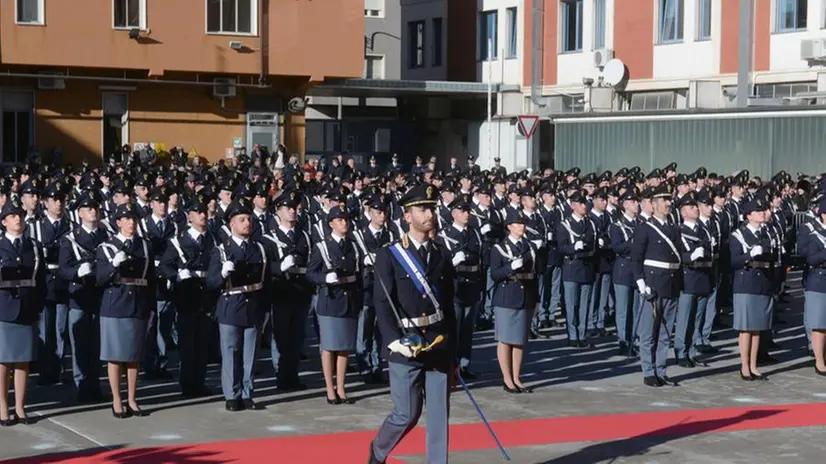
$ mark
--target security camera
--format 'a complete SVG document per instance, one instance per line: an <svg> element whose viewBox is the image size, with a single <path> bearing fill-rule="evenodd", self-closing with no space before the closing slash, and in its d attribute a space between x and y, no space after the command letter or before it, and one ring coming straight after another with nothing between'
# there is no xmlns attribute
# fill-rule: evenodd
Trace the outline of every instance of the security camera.
<svg viewBox="0 0 826 464"><path fill-rule="evenodd" d="M594 79L586 76L582 78L582 84L589 87L593 85L594 81Z"/></svg>

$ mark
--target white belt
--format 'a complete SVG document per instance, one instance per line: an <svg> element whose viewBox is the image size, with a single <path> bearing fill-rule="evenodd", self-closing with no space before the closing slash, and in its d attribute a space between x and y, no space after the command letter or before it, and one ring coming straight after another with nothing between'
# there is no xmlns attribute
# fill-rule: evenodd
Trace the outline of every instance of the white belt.
<svg viewBox="0 0 826 464"><path fill-rule="evenodd" d="M534 278L536 274L532 273L519 273L514 275L514 277L518 280L529 280Z"/></svg>
<svg viewBox="0 0 826 464"><path fill-rule="evenodd" d="M462 266L460 265L455 268L459 272L478 272L478 271L480 267L478 265L466 266Z"/></svg>
<svg viewBox="0 0 826 464"><path fill-rule="evenodd" d="M244 286L234 287L224 292L223 295L227 296L229 295L233 295L252 292L257 291L263 288L263 283L253 284Z"/></svg>
<svg viewBox="0 0 826 464"><path fill-rule="evenodd" d="M0 288L13 288L24 287L28 288L35 287L36 283L35 279L26 279L22 280L14 280L0 281Z"/></svg>
<svg viewBox="0 0 826 464"><path fill-rule="evenodd" d="M756 268L769 268L773 265L772 264L768 262L762 262L754 261L749 264L749 267Z"/></svg>
<svg viewBox="0 0 826 464"><path fill-rule="evenodd" d="M56 270L60 268L59 264L47 264L47 269L52 270Z"/></svg>
<svg viewBox="0 0 826 464"><path fill-rule="evenodd" d="M287 272L289 273L300 274L306 274L308 268L304 267L294 267L290 268Z"/></svg>
<svg viewBox="0 0 826 464"><path fill-rule="evenodd" d="M674 263L666 262L655 260L647 259L642 263L646 266L657 268L661 269L674 270L680 269L680 263Z"/></svg>
<svg viewBox="0 0 826 464"><path fill-rule="evenodd" d="M201 278L206 278L207 274L207 272L202 270L200 271L190 271L191 275Z"/></svg>
<svg viewBox="0 0 826 464"><path fill-rule="evenodd" d="M351 276L347 276L338 278L338 281L334 284L347 284L356 282L357 278L355 275L349 275Z"/></svg>
<svg viewBox="0 0 826 464"><path fill-rule="evenodd" d="M148 285L147 279L137 278L132 278L123 277L116 279L115 283L122 285L127 285L142 286L144 287Z"/></svg>
<svg viewBox="0 0 826 464"><path fill-rule="evenodd" d="M402 327L406 328L421 327L425 327L442 321L443 317L443 312L437 309L437 312L428 316L424 316L416 318L405 318L401 319Z"/></svg>

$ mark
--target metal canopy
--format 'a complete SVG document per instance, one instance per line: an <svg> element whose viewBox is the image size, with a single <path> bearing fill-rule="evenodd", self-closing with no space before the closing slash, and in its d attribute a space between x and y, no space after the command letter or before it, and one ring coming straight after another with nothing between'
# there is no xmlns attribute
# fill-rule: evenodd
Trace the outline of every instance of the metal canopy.
<svg viewBox="0 0 826 464"><path fill-rule="evenodd" d="M488 91L488 84L477 82L428 81L395 80L375 79L345 79L328 81L315 87L308 91L309 96L388 98L401 96L422 95L434 96L439 95L485 95ZM520 86L514 85L492 84L492 92L517 91L521 90Z"/></svg>

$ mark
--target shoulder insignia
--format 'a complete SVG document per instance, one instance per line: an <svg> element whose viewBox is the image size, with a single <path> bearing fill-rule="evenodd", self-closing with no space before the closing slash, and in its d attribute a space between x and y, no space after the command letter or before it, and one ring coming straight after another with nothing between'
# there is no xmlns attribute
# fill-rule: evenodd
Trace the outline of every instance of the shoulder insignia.
<svg viewBox="0 0 826 464"><path fill-rule="evenodd" d="M409 247L409 242L407 234L403 234L401 238L401 242L403 247L406 249Z"/></svg>

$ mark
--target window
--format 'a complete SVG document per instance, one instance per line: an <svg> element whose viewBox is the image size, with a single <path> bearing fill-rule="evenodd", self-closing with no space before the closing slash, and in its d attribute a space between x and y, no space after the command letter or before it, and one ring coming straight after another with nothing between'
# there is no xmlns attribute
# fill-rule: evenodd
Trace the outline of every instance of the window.
<svg viewBox="0 0 826 464"><path fill-rule="evenodd" d="M433 28L432 55L432 66L437 67L442 65L443 33L443 22L442 18L433 18L432 23Z"/></svg>
<svg viewBox="0 0 826 464"><path fill-rule="evenodd" d="M425 66L425 21L413 21L408 23L409 47L409 68L421 68Z"/></svg>
<svg viewBox="0 0 826 464"><path fill-rule="evenodd" d="M660 92L645 92L635 93L631 95L630 111L636 111L674 109L676 106L676 92L672 91L664 91Z"/></svg>
<svg viewBox="0 0 826 464"><path fill-rule="evenodd" d="M506 58L516 58L518 55L518 48L517 44L518 38L518 24L517 7L512 7L506 9L507 29L507 40Z"/></svg>
<svg viewBox="0 0 826 464"><path fill-rule="evenodd" d="M606 26L606 0L595 0L594 5L594 49L598 49L605 48Z"/></svg>
<svg viewBox="0 0 826 464"><path fill-rule="evenodd" d="M19 163L25 161L29 149L33 144L33 105L34 101L32 92L24 91L3 91L2 96L2 149L2 162L9 163Z"/></svg>
<svg viewBox="0 0 826 464"><path fill-rule="evenodd" d="M712 0L698 0L698 29L697 40L707 40L711 38L711 30L712 8Z"/></svg>
<svg viewBox="0 0 826 464"><path fill-rule="evenodd" d="M581 51L582 45L582 24L583 0L565 0L560 2L561 12L561 35L562 52L574 52Z"/></svg>
<svg viewBox="0 0 826 464"><path fill-rule="evenodd" d="M369 17L378 18L383 17L384 4L384 0L364 0L364 13L365 17Z"/></svg>
<svg viewBox="0 0 826 464"><path fill-rule="evenodd" d="M497 31L498 11L487 11L480 13L480 26L479 28L480 34L479 38L480 60L484 61L497 59Z"/></svg>
<svg viewBox="0 0 826 464"><path fill-rule="evenodd" d="M256 30L256 10L257 0L207 0L207 33L230 34L254 34Z"/></svg>
<svg viewBox="0 0 826 464"><path fill-rule="evenodd" d="M378 55L365 55L365 62L364 79L384 79L384 56Z"/></svg>
<svg viewBox="0 0 826 464"><path fill-rule="evenodd" d="M684 0L659 0L659 39L660 43L678 42L683 40L684 18Z"/></svg>
<svg viewBox="0 0 826 464"><path fill-rule="evenodd" d="M122 28L127 29L136 28L145 29L145 0L113 0L113 13L114 19L113 26L116 28Z"/></svg>
<svg viewBox="0 0 826 464"><path fill-rule="evenodd" d="M785 32L789 31L802 30L807 28L807 22L808 0L777 0L776 17L777 24L776 27L777 32Z"/></svg>
<svg viewBox="0 0 826 464"><path fill-rule="evenodd" d="M19 24L36 24L40 25L44 24L44 0L16 0L16 22Z"/></svg>

